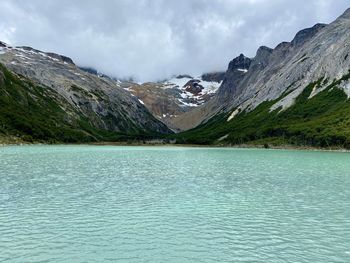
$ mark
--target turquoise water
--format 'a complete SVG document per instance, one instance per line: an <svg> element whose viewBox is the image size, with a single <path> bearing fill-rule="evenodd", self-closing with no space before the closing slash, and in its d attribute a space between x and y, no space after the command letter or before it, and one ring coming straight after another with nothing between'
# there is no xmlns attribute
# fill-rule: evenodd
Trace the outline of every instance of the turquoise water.
<svg viewBox="0 0 350 263"><path fill-rule="evenodd" d="M25 146L21 147L0 147L0 262L187 262L350 262L350 153L338 153L272 150L144 147L45 146Z"/></svg>

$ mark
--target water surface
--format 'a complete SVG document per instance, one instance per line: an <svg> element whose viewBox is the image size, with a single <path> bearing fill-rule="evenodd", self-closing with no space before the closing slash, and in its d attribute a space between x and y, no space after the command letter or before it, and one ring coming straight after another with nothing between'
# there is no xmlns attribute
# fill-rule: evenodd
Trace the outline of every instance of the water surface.
<svg viewBox="0 0 350 263"><path fill-rule="evenodd" d="M0 262L178 262L350 262L350 153L340 153L273 150L156 147L40 146L25 146L21 147L0 147Z"/></svg>

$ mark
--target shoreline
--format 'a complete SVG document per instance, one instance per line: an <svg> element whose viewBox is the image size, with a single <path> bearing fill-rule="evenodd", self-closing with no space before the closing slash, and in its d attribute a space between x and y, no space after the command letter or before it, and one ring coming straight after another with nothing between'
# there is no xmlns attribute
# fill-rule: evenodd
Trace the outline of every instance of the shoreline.
<svg viewBox="0 0 350 263"><path fill-rule="evenodd" d="M228 145L211 145L189 144L171 144L167 143L161 144L153 143L155 144L148 143L144 144L140 143L131 143L133 144L122 142L100 142L96 143L89 143L84 145L103 146L133 146L138 147L136 146L153 147L177 147L200 148L227 148L248 149L281 150L293 150L316 151L339 152L350 152L350 150L348 149L337 147L322 148L318 147L306 146L281 145L270 145L267 148L263 145L244 144ZM70 144L73 145L83 145L81 144Z"/></svg>
<svg viewBox="0 0 350 263"><path fill-rule="evenodd" d="M51 143L31 142L25 142L21 141L13 142L8 142L0 141L0 147L19 146L33 146L37 145L48 146L108 146L116 146L145 147L173 147L196 148L211 148L244 149L282 150L314 151L331 152L340 152L349 153L350 151L349 149L338 147L334 147L324 148L308 146L280 145L270 145L269 144L267 148L266 145L254 144L248 144L226 145L221 144L215 145L184 144L162 143L151 143L129 142L102 142L80 143L57 143L49 144Z"/></svg>

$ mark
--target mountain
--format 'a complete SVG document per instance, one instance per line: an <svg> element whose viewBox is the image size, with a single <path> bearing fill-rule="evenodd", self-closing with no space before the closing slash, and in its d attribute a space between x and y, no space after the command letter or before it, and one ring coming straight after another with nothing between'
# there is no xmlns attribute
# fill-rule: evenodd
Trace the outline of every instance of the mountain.
<svg viewBox="0 0 350 263"><path fill-rule="evenodd" d="M324 147L331 146L350 147L350 104L349 100L350 92L350 8L345 13L329 25L318 24L313 27L300 31L291 42L283 42L274 48L262 47L258 49L255 57L251 59L246 58L242 55L232 61L226 71L224 80L217 93L208 103L191 112L187 118L191 117L196 120L192 127L199 124L196 128L178 135L178 141L189 143L216 144L239 144L243 143L262 144L268 143L275 144L287 144L310 145ZM238 71L239 66L245 71Z"/></svg>
<svg viewBox="0 0 350 263"><path fill-rule="evenodd" d="M263 46L258 49L254 58L249 58L241 54L230 62L226 72L207 73L195 78L188 75L180 75L169 80L139 84L132 81L120 80L105 75L91 68L78 68L70 58L57 54L44 52L28 47L12 47L0 41L0 136L22 141L80 142L85 141L102 141L155 138L176 139L177 143L228 145L236 144L293 145L310 145L320 147L335 147L350 148L350 8L344 14L330 24L319 24L298 32L290 42L283 42L273 48Z"/></svg>
<svg viewBox="0 0 350 263"><path fill-rule="evenodd" d="M223 79L223 73L209 73L202 76L194 78L188 75L180 75L168 80L160 82L151 82L140 84L132 83L125 89L128 91L139 99L139 101L145 105L155 117L162 121L170 128L175 131L182 131L182 126L177 121L182 115L206 103L214 96L221 84Z"/></svg>
<svg viewBox="0 0 350 263"><path fill-rule="evenodd" d="M115 140L129 138L144 138L171 132L163 123L156 119L138 99L130 95L124 88L125 83L115 81L105 76L99 76L79 69L70 58L52 53L47 53L28 47L12 47L0 42L0 61L1 65L0 72L0 137L14 137L25 140L62 141L68 142L83 141L98 141Z"/></svg>

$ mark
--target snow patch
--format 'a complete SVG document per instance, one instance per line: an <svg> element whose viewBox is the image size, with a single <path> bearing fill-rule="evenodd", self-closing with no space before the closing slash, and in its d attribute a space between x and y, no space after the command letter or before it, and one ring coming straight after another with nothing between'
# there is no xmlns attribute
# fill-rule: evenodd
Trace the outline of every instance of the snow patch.
<svg viewBox="0 0 350 263"><path fill-rule="evenodd" d="M238 68L237 70L244 73L247 73L248 71L249 70L245 69Z"/></svg>
<svg viewBox="0 0 350 263"><path fill-rule="evenodd" d="M318 89L317 85L315 85L312 90L308 98L308 99L312 99L311 98L318 94Z"/></svg>
<svg viewBox="0 0 350 263"><path fill-rule="evenodd" d="M181 106L196 107L200 105L193 103L189 103L182 100L179 100L179 102L183 105L179 105Z"/></svg>
<svg viewBox="0 0 350 263"><path fill-rule="evenodd" d="M199 84L203 86L205 88L201 91L203 92L201 93L210 94L216 93L220 86L221 86L222 82L223 81L219 82L215 82L201 81Z"/></svg>
<svg viewBox="0 0 350 263"><path fill-rule="evenodd" d="M59 59L52 57L43 52L34 50L27 50L23 48L20 48L16 47L12 49L28 55L39 55L45 58L47 58L53 61L57 62L61 61ZM22 55L20 54L16 54L16 56ZM69 64L65 62L64 62L64 64ZM29 59L28 56L27 58Z"/></svg>
<svg viewBox="0 0 350 263"><path fill-rule="evenodd" d="M177 86L179 88L183 88L186 83L191 80L193 80L192 78L188 78L184 77L186 78L175 78L171 79L166 82L165 83L165 87L163 88L175 88Z"/></svg>
<svg viewBox="0 0 350 263"><path fill-rule="evenodd" d="M164 89L172 89L174 88L180 91L181 100L180 98L179 101L182 105L180 106L197 107L201 105L206 101L200 98L204 97L202 96L208 95L212 95L216 93L220 86L221 86L222 82L214 82L204 81L200 78L202 77L193 78L186 77L182 78L174 78L167 81L166 81L162 87ZM190 92L186 91L186 87L185 85L192 80L196 80L199 85L203 87L202 91L201 92L197 94L193 94ZM189 102L187 101L194 101L197 103Z"/></svg>
<svg viewBox="0 0 350 263"><path fill-rule="evenodd" d="M226 139L227 137L228 139L229 134L227 134L223 136L218 139L217 141L222 141Z"/></svg>
<svg viewBox="0 0 350 263"><path fill-rule="evenodd" d="M328 85L320 86L322 85L318 86L320 85L315 85L312 90L308 98L309 99L313 98L315 96L327 88Z"/></svg>
<svg viewBox="0 0 350 263"><path fill-rule="evenodd" d="M203 81L200 77L198 78L183 78L177 79L179 78L174 78L166 82L164 87L165 89L172 88L176 88L176 87L182 90L185 90L185 85L191 80L198 80L198 84L202 86L203 86L202 94L215 93L221 85L222 82L213 82Z"/></svg>
<svg viewBox="0 0 350 263"><path fill-rule="evenodd" d="M238 107L235 111L233 111L227 120L227 122L231 121L233 118L239 114L240 110Z"/></svg>
<svg viewBox="0 0 350 263"><path fill-rule="evenodd" d="M142 105L146 105L145 104L142 100L138 99L138 100Z"/></svg>
<svg viewBox="0 0 350 263"><path fill-rule="evenodd" d="M32 59L22 54L15 54L15 56L20 58L23 59L29 60Z"/></svg>
<svg viewBox="0 0 350 263"><path fill-rule="evenodd" d="M345 92L348 98L350 98L350 81L348 80L349 81L344 81L340 84L340 88Z"/></svg>

